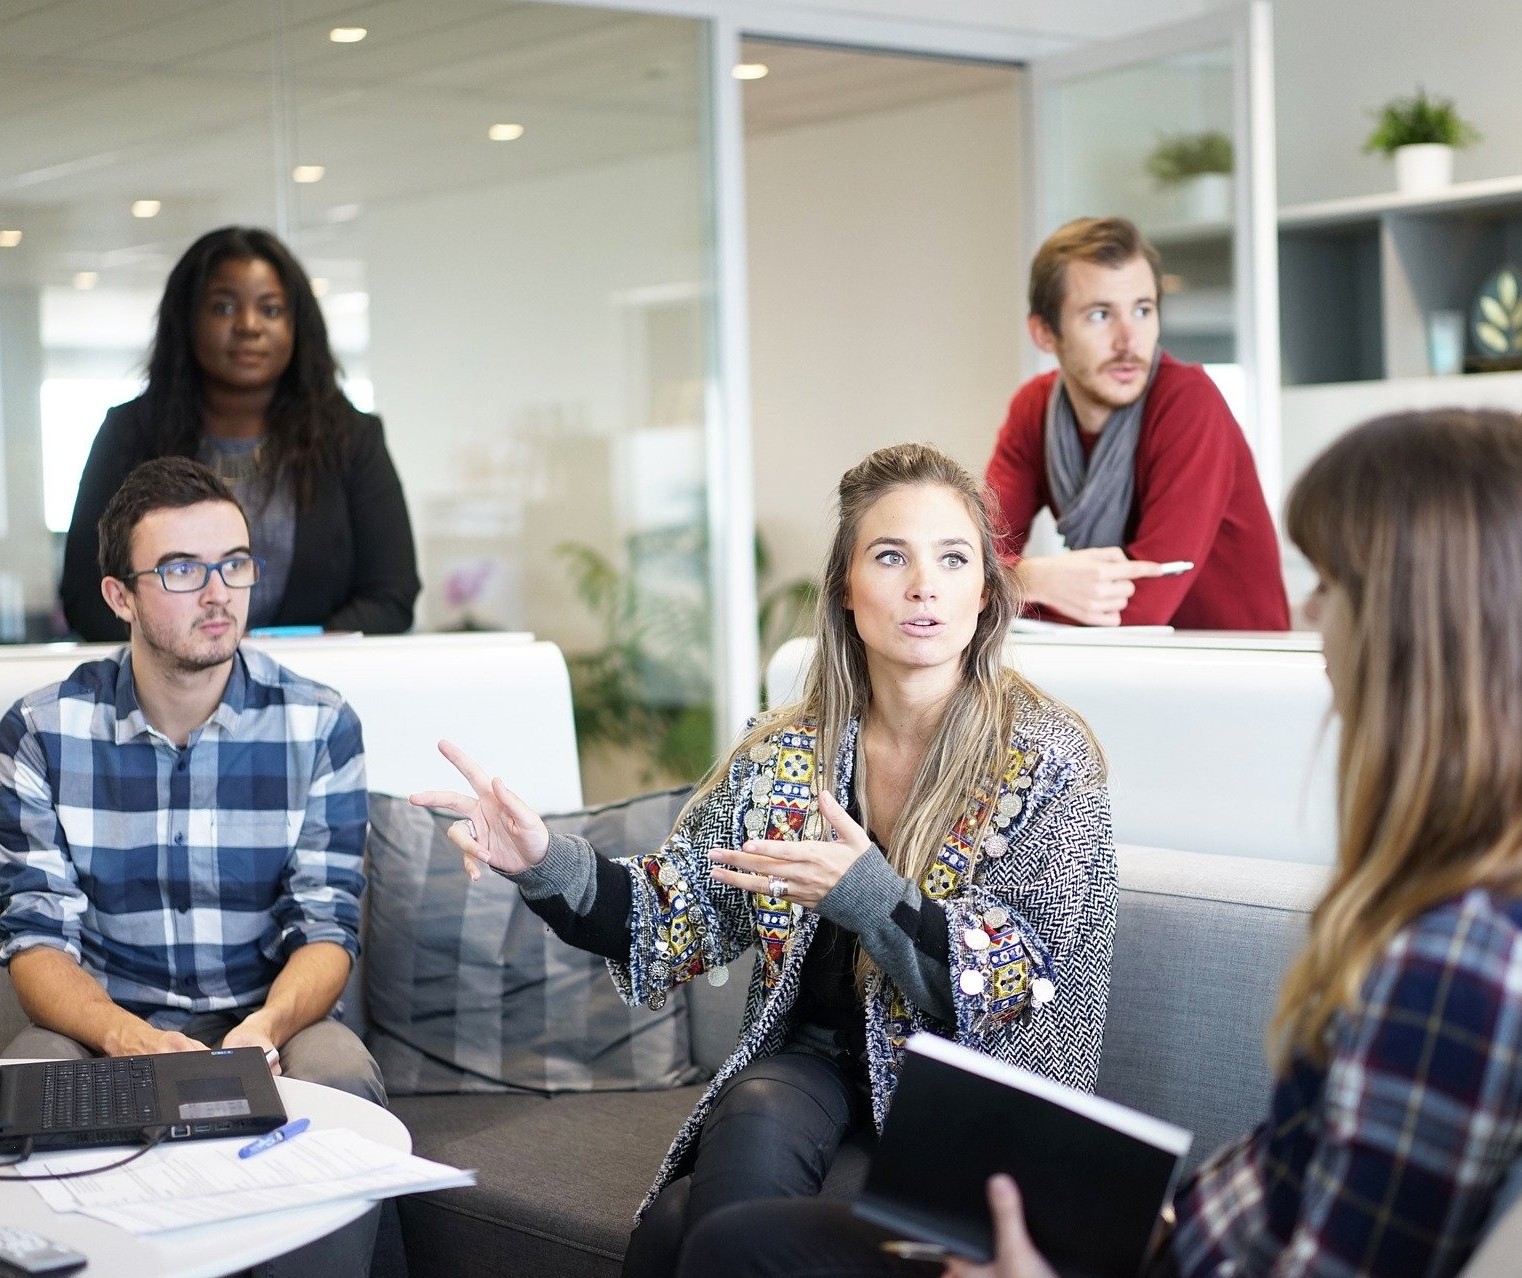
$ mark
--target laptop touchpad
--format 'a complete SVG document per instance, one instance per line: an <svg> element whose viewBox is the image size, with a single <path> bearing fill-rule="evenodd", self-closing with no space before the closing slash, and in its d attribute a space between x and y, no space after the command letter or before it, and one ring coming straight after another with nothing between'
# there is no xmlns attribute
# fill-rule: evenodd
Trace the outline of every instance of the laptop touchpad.
<svg viewBox="0 0 1522 1278"><path fill-rule="evenodd" d="M235 1077L201 1077L177 1080L174 1085L179 1117L182 1121L243 1116L251 1114L251 1107L240 1080Z"/></svg>

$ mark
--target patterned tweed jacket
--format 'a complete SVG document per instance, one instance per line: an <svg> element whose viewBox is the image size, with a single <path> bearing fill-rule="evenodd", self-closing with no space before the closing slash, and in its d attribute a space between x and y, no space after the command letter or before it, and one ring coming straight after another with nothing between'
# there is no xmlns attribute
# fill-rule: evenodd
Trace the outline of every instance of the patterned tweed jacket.
<svg viewBox="0 0 1522 1278"><path fill-rule="evenodd" d="M1112 827L1102 768L1086 735L1069 711L1025 698L1010 745L1005 772L986 794L975 794L919 887L945 910L949 931L954 1026L910 1004L886 977L869 990L865 1003L868 1067L876 1125L880 1128L893 1092L900 1047L909 1033L926 1030L1082 1089L1092 1090L1097 1073L1108 991L1117 895ZM633 943L629 962L609 964L625 1000L659 1007L676 983L702 975L718 984L727 979L728 965L753 945L758 947L740 1040L677 1135L640 1213L669 1182L687 1171L699 1131L721 1086L754 1059L779 1051L790 1035L803 961L820 916L787 901L742 891L710 879L708 850L739 846L746 838L797 839L817 822L815 734L808 723L794 723L733 759L723 782L681 822L660 851L622 861L633 882ZM842 743L836 771L841 803L849 802L857 727L854 722ZM977 850L970 841L987 803L995 808L988 835Z"/></svg>

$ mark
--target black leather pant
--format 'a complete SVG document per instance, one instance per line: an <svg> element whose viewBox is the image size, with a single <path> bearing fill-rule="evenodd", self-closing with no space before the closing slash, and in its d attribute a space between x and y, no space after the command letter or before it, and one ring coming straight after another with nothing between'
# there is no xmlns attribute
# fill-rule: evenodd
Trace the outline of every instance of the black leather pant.
<svg viewBox="0 0 1522 1278"><path fill-rule="evenodd" d="M844 1136L870 1120L867 1099L843 1069L831 1060L804 1051L786 1051L751 1063L723 1086L704 1124L691 1172L670 1184L653 1203L631 1236L622 1271L624 1278L672 1278L686 1237L705 1219L721 1208L760 1199L817 1195Z"/></svg>

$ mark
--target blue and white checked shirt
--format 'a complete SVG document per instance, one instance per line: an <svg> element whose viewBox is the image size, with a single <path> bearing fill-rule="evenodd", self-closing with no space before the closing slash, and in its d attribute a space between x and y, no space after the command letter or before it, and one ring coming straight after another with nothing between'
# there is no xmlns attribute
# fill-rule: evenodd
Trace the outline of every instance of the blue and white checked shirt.
<svg viewBox="0 0 1522 1278"><path fill-rule="evenodd" d="M290 951L308 942L333 941L357 956L367 810L362 738L357 716L332 689L297 676L257 650L240 649L220 706L181 750L147 723L136 698L127 649L116 657L81 665L66 680L22 698L0 723L0 964L33 945L65 949L102 982L112 1000L160 1028L176 1028L198 1012L259 1007Z"/></svg>
<svg viewBox="0 0 1522 1278"><path fill-rule="evenodd" d="M1476 888L1427 912L1396 934L1364 983L1361 1008L1333 1019L1330 1060L1324 1070L1299 1056L1276 1086L1269 1123L1209 1159L1180 1194L1171 1253L1159 1267L1195 1278L1445 1278L1458 1272L1474 1249L1508 1166L1522 1154L1522 901Z"/></svg>

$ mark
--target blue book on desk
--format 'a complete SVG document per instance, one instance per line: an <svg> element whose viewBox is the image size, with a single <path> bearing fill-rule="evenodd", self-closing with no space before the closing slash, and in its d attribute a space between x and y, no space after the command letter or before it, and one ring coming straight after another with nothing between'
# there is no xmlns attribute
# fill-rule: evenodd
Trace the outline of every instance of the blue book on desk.
<svg viewBox="0 0 1522 1278"><path fill-rule="evenodd" d="M909 1254L951 1254L986 1263L993 1255L993 1231L985 1190L989 1176L1003 1171L1020 1186L1031 1239L1063 1278L1135 1278L1155 1234L1160 1211L1170 1198L1192 1139L1186 1130L928 1034L916 1034L908 1042L893 1099L866 1183L852 1211L898 1238L930 1246Z"/></svg>

